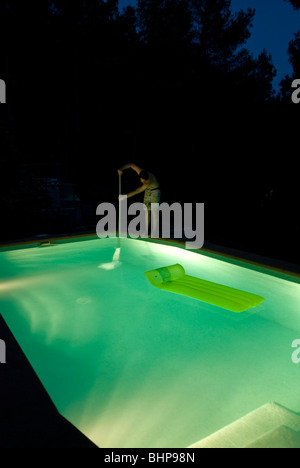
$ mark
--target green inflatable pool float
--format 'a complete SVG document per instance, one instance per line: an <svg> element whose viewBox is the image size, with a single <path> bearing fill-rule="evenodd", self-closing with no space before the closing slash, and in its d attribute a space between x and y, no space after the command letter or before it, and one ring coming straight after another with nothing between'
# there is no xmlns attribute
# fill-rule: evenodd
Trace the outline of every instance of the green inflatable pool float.
<svg viewBox="0 0 300 468"><path fill-rule="evenodd" d="M186 275L184 268L179 264L161 268L151 271L145 272L146 277L152 285L159 289L183 295L229 310L233 312L240 313L257 306L263 302L264 298L251 293L242 291L226 286L214 283L194 277Z"/></svg>

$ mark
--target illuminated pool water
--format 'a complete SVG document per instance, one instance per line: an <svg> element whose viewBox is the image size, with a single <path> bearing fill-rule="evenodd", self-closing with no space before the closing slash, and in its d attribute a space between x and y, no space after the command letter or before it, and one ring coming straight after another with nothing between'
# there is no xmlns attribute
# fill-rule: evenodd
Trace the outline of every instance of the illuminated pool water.
<svg viewBox="0 0 300 468"><path fill-rule="evenodd" d="M0 252L0 311L59 411L95 443L103 448L148 447L182 448L187 447L266 404L274 401L294 411L300 411L300 366L292 362L292 342L300 337L300 284L246 265L215 258L205 253L193 253L177 247L122 238L118 263L115 255L118 240L108 239L60 244L53 247L33 248ZM144 271L180 263L188 274L263 296L265 300L263 304L245 313L237 314L188 298L156 289L146 279Z"/></svg>

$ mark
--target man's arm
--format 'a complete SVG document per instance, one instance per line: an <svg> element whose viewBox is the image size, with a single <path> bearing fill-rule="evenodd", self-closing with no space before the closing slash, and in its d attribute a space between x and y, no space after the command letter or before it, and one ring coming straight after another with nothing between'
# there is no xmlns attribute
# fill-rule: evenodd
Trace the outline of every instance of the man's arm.
<svg viewBox="0 0 300 468"><path fill-rule="evenodd" d="M134 191L129 193L127 196L127 198L130 198L139 194L145 191L147 188L149 184L145 183L145 184Z"/></svg>
<svg viewBox="0 0 300 468"><path fill-rule="evenodd" d="M129 163L127 164L118 170L118 171L121 176L123 172L128 169L133 169L139 176L142 171L142 169L137 166L136 165L132 163Z"/></svg>

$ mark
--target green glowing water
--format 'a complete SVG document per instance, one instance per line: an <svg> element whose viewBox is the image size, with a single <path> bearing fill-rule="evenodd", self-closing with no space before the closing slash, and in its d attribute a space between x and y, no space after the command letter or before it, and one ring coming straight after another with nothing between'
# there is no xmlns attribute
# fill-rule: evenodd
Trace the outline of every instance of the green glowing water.
<svg viewBox="0 0 300 468"><path fill-rule="evenodd" d="M131 447L166 448L186 447L272 400L295 411L300 411L299 381L300 367L292 362L292 342L300 337L300 285L286 280L174 247L126 239L122 240L119 255L114 256L118 242L112 239L78 242L50 247L0 252L0 311L59 411L93 441L103 448ZM156 289L147 280L143 272L177 263L183 265L187 274L263 296L266 302L246 313L235 314L199 301Z"/></svg>

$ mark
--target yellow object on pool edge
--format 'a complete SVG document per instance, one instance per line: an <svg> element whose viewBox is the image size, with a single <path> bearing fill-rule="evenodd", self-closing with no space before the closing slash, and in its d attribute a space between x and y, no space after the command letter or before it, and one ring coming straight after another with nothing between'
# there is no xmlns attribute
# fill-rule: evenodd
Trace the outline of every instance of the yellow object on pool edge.
<svg viewBox="0 0 300 468"><path fill-rule="evenodd" d="M242 291L226 286L214 283L194 277L186 275L184 268L179 264L146 272L144 273L151 284L159 289L183 295L238 313L243 312L260 304L264 301L263 297L247 292Z"/></svg>

